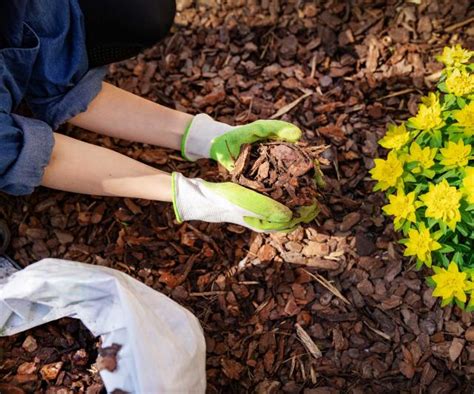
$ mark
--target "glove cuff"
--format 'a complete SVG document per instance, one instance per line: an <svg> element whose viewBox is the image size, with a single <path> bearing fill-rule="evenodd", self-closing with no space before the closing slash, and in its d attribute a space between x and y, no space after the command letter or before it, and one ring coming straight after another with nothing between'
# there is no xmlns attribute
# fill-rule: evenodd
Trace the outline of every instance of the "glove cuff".
<svg viewBox="0 0 474 394"><path fill-rule="evenodd" d="M206 114L198 114L193 119L184 134L181 141L181 153L184 158L190 161L194 161L203 158L210 158L210 152L212 143L215 138L233 129L234 127L221 122L216 121Z"/></svg>
<svg viewBox="0 0 474 394"><path fill-rule="evenodd" d="M173 207L177 221L180 222L191 220L199 220L207 222L226 222L233 223L248 227L243 220L244 216L256 217L254 213L239 207L229 202L226 198L215 193L212 188L206 187L207 182L199 178L187 178L183 175L176 172L172 172L172 181Z"/></svg>
<svg viewBox="0 0 474 394"><path fill-rule="evenodd" d="M183 219L178 207L179 207L178 202L178 189L179 191L178 182L178 178L180 174L174 171L171 175L172 200L173 209L175 214L176 219L178 223L182 223Z"/></svg>

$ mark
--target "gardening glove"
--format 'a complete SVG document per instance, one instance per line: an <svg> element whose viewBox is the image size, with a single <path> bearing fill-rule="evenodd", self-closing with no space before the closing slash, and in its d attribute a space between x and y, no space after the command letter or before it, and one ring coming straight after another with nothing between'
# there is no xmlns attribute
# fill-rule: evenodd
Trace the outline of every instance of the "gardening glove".
<svg viewBox="0 0 474 394"><path fill-rule="evenodd" d="M304 207L298 218L293 218L292 211L282 204L261 194L231 182L219 183L208 182L198 178L187 178L181 174L174 172L172 175L173 205L176 217L179 222L190 220L200 220L213 223L224 222L237 224L259 232L292 231L299 223L312 221L317 213L317 206Z"/></svg>
<svg viewBox="0 0 474 394"><path fill-rule="evenodd" d="M231 126L221 122L216 121L206 114L199 114L194 117L182 139L181 146L181 150L183 157L190 161L194 161L201 158L211 158L217 161L230 171L234 168L235 161L239 155L242 144L250 144L257 141L266 140L278 140L290 142L295 142L299 140L302 134L300 129L293 124L277 120L258 120L249 124L241 126Z"/></svg>

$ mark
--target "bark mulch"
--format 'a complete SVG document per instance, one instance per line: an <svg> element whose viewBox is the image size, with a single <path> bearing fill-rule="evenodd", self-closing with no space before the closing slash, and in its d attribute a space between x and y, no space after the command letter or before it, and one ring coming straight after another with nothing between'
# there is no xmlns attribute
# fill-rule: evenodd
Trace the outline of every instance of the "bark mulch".
<svg viewBox="0 0 474 394"><path fill-rule="evenodd" d="M266 195L294 210L299 207L311 205L317 200L316 168L314 164L318 162L316 156L312 156L310 152L296 144L280 142L264 142L266 143L247 144L242 147L240 154L236 160L235 167L231 172L231 181Z"/></svg>
<svg viewBox="0 0 474 394"><path fill-rule="evenodd" d="M191 113L205 112L222 121L237 125L273 116L301 126L307 146L317 147L327 186L321 197L321 212L315 223L307 225L290 234L259 235L230 224L175 223L171 205L139 200L88 197L42 189L25 198L1 197L0 212L10 220L15 236L9 253L24 266L44 257L58 257L116 268L135 277L190 309L200 319L207 339L208 393L270 393L473 392L474 342L473 316L454 307L441 309L412 263L403 257L390 220L382 215L383 195L371 192L373 184L368 175L374 158L385 153L376 145L388 122L409 118L416 110L418 99L433 88L441 66L433 60L446 44L459 43L474 48L474 10L469 0L377 1L360 0L319 2L263 0L214 2L182 0L173 34L165 41L132 60L110 66L109 80L121 87L158 102ZM188 163L169 150L102 137L77 129L66 129L69 135L123 152L132 157L155 166L215 181L229 176L212 162ZM9 349L0 361L2 380L8 383L23 373L13 368ZM64 380L42 380L41 387L68 387ZM22 344L17 337L1 342L8 349ZM61 331L60 322L47 329Z"/></svg>

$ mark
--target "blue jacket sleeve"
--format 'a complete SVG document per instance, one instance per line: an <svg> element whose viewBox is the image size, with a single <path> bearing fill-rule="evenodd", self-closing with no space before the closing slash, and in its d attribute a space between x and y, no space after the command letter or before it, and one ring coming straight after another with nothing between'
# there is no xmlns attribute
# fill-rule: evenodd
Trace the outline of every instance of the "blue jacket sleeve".
<svg viewBox="0 0 474 394"><path fill-rule="evenodd" d="M47 123L54 129L74 116L86 110L88 105L100 91L102 84L102 80L106 72L106 67L89 70L83 16L77 0L50 0L46 2L42 0L30 0L28 4L28 14L27 23L38 37L40 45L26 93L26 99L35 116Z"/></svg>
<svg viewBox="0 0 474 394"><path fill-rule="evenodd" d="M52 130L46 123L10 114L22 99L31 76L31 65L35 60L39 44L37 38L30 29L26 29L20 42L10 42L11 47L4 47L0 49L0 190L15 195L28 194L32 192L34 187L40 184L45 167L49 161L54 142Z"/></svg>
<svg viewBox="0 0 474 394"><path fill-rule="evenodd" d="M0 114L0 190L13 195L23 195L32 193L35 187L39 185L43 176L44 169L49 162L54 143L54 138L51 128L44 122L15 115L11 115L2 111Z"/></svg>

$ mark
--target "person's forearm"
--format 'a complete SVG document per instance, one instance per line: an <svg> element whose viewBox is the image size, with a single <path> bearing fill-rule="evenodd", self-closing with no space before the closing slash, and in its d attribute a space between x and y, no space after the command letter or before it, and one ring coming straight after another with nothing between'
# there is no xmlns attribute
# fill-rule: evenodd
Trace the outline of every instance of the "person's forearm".
<svg viewBox="0 0 474 394"><path fill-rule="evenodd" d="M183 134L193 118L191 115L162 106L104 82L101 91L91 103L86 111L69 120L73 125L102 134L123 139L166 147L179 150Z"/></svg>
<svg viewBox="0 0 474 394"><path fill-rule="evenodd" d="M42 185L51 188L71 192L94 195L139 198L153 200L172 201L171 180L170 175L114 151L77 140L55 133L55 144L49 165L45 169Z"/></svg>

